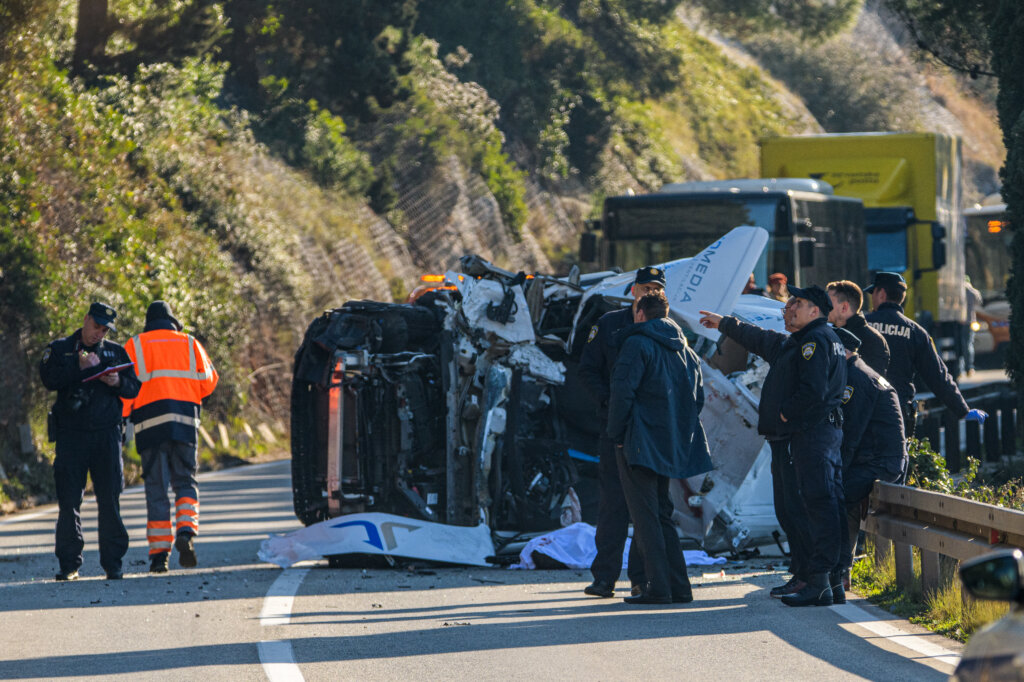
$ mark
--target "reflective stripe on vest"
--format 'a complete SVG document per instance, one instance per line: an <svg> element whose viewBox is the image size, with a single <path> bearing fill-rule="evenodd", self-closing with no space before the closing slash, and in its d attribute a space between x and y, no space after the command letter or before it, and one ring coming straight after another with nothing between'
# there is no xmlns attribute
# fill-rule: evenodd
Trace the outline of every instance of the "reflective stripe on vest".
<svg viewBox="0 0 1024 682"><path fill-rule="evenodd" d="M213 369L211 364L203 351L199 351L203 354L204 368L203 373L197 372L196 347L194 339L190 335L186 335L189 348L189 370L155 370L149 373L146 369L145 358L141 342L138 335L130 340L134 348L136 360L135 364L136 374L140 381L144 383L154 378L177 378L201 381L209 379L213 376ZM171 341L152 341L155 342L173 342Z"/></svg>
<svg viewBox="0 0 1024 682"><path fill-rule="evenodd" d="M178 422L197 429L201 421L197 418L178 414L168 413L139 422L134 424L134 431L136 435L145 430L154 427L170 422Z"/></svg>

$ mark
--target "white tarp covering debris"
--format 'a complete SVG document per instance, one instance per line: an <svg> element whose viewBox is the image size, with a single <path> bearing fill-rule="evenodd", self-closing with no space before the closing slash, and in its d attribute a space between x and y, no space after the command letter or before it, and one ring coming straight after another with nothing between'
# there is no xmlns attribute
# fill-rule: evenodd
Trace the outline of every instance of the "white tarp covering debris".
<svg viewBox="0 0 1024 682"><path fill-rule="evenodd" d="M494 554L490 528L482 524L474 527L456 526L429 522L383 513L362 513L339 516L284 535L273 535L262 542L258 555L261 560L286 568L300 561L318 559L325 556L347 554L375 554L487 567L486 557Z"/></svg>
<svg viewBox="0 0 1024 682"><path fill-rule="evenodd" d="M515 569L536 569L533 557L534 552L539 552L572 569L589 569L597 553L595 541L595 527L582 522L533 538L520 552L520 563L509 567ZM726 563L726 559L721 557L711 557L703 550L684 550L684 557L688 565L713 565ZM631 538L627 538L623 554L622 569L626 568Z"/></svg>

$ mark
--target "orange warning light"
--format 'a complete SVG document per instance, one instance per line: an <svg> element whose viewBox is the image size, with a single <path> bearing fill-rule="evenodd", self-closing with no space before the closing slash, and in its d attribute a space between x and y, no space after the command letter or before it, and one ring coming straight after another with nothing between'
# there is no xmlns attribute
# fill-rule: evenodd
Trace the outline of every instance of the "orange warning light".
<svg viewBox="0 0 1024 682"><path fill-rule="evenodd" d="M1006 226L1006 222L998 220L989 220L987 224L988 232L993 234L1000 233Z"/></svg>
<svg viewBox="0 0 1024 682"><path fill-rule="evenodd" d="M422 282L436 283L440 283L445 281L445 275L437 274L425 274L420 277Z"/></svg>

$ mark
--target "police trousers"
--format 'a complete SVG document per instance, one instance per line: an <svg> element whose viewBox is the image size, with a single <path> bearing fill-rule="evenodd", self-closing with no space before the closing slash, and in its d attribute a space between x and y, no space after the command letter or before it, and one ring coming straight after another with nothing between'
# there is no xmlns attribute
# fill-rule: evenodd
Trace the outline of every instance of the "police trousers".
<svg viewBox="0 0 1024 682"><path fill-rule="evenodd" d="M590 568L594 580L614 585L621 575L623 552L628 534L630 516L620 479L614 444L607 437L601 437L599 445L599 477L600 495L595 540L597 554ZM632 584L641 585L645 582L642 561L639 555L638 543L634 541L630 545L627 574Z"/></svg>
<svg viewBox="0 0 1024 682"><path fill-rule="evenodd" d="M845 514L840 447L842 439L842 429L824 421L792 436L790 446L803 514L808 530L808 550L806 570L807 575L828 573L840 567L840 554Z"/></svg>
<svg viewBox="0 0 1024 682"><path fill-rule="evenodd" d="M902 472L891 472L879 467L866 465L862 466L852 465L843 473L843 484L846 522L843 529L841 564L843 568L852 567L853 555L860 529L860 523L867 509L867 502L876 480L897 483L903 476Z"/></svg>
<svg viewBox="0 0 1024 682"><path fill-rule="evenodd" d="M799 495L799 488L790 451L790 439L768 441L772 452L771 466L773 493L773 501L776 517L789 545L790 553L790 573L802 580L806 580L806 568L810 544L807 523L803 507Z"/></svg>
<svg viewBox="0 0 1024 682"><path fill-rule="evenodd" d="M120 427L111 427L95 431L58 430L55 447L54 478L58 504L55 550L61 572L66 573L79 569L83 562L82 552L84 547L80 510L86 488L87 476L91 476L97 506L100 564L106 573L121 572L123 558L129 546L129 537L120 515L119 498L124 486Z"/></svg>

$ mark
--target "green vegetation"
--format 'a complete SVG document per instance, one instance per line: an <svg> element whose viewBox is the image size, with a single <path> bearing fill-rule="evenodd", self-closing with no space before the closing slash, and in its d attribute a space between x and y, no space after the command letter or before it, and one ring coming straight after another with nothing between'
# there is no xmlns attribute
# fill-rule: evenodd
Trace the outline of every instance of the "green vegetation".
<svg viewBox="0 0 1024 682"><path fill-rule="evenodd" d="M945 636L964 642L969 636L985 625L1002 617L1008 611L1008 604L1000 602L978 601L964 598L952 567L945 571L942 585L939 590L925 594L921 590L920 559L918 553L914 553L914 578L909 590L897 587L894 558L891 552L880 566L875 563L875 545L868 539L865 557L856 563L851 571L852 588L873 603L897 615Z"/></svg>
<svg viewBox="0 0 1024 682"><path fill-rule="evenodd" d="M891 552L880 566L876 564L874 544L869 537L866 554L850 571L853 588L871 601L893 613L947 636L964 641L979 628L1005 614L1008 604L964 599L955 572L955 561L945 560L941 586L936 592L924 593L921 586L920 554L916 549L914 553L914 579L908 590L897 587L894 560ZM1024 510L1024 485L1021 478L1010 478L998 472L991 477L1000 483L987 484L978 479L979 461L968 458L967 471L956 480L949 474L944 458L933 450L927 440L908 439L910 462L907 481L908 485L1011 508Z"/></svg>
<svg viewBox="0 0 1024 682"><path fill-rule="evenodd" d="M47 489L52 448L40 438L49 397L38 383L36 364L46 342L75 330L90 299L104 299L119 308L119 341L141 329L145 307L152 299L165 298L210 351L222 380L206 410L214 422L286 410L291 356L310 317L349 298L400 298L416 285L416 272L448 265L414 260L431 250L409 225L453 222L452 206L486 205L501 243L533 236L554 263L572 263L573 236L528 235L534 213L562 197L574 222L609 194L653 189L668 181L755 174L758 137L803 131L808 126L780 102L778 87L754 67L737 65L678 19L680 0L453 0L447 3L308 0L298 4L251 0L0 0L0 339L11 354L0 387L0 458L4 495L13 499ZM857 2L845 0L817 13L778 15L808 35L844 26ZM415 217L403 200L439 189L441 197ZM520 252L497 252L488 255L507 267L523 267ZM34 447L22 453L21 426L31 424ZM850 97L841 106L869 110L868 97ZM744 7L746 21L765 8L752 1ZM545 201L527 202L539 190Z"/></svg>

